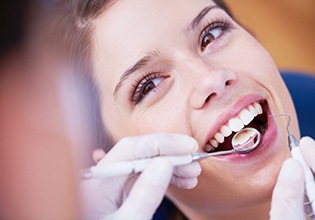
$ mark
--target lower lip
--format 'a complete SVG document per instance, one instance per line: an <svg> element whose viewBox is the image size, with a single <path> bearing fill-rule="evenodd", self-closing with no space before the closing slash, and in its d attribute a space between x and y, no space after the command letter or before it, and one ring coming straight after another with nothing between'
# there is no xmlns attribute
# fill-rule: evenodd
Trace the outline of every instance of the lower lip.
<svg viewBox="0 0 315 220"><path fill-rule="evenodd" d="M261 140L260 144L253 150L247 153L235 153L227 155L219 156L215 157L215 158L223 160L236 161L243 160L241 161L247 160L251 160L266 153L271 147L275 141L278 133L277 126L274 119L275 118L269 117L268 122L268 128L262 137Z"/></svg>

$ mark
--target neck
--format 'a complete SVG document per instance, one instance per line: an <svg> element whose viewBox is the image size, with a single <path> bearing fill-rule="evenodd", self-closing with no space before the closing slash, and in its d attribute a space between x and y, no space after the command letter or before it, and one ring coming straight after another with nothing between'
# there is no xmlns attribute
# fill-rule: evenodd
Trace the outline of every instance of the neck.
<svg viewBox="0 0 315 220"><path fill-rule="evenodd" d="M191 209L188 207L180 207L180 208L184 214L189 218L187 219L202 220L231 220L229 219L238 220L250 219L261 220L265 220L269 219L270 204L270 200L266 202L262 203L248 207L244 208L232 209L221 211L217 211L207 210L199 210Z"/></svg>

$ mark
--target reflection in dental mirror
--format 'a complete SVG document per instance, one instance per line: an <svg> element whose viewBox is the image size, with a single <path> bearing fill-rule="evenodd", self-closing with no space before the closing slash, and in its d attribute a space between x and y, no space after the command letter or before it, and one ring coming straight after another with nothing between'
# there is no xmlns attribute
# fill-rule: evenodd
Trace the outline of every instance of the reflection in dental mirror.
<svg viewBox="0 0 315 220"><path fill-rule="evenodd" d="M246 153L252 150L257 147L260 142L261 136L260 132L253 128L245 128L233 135L232 144L233 148L238 152Z"/></svg>

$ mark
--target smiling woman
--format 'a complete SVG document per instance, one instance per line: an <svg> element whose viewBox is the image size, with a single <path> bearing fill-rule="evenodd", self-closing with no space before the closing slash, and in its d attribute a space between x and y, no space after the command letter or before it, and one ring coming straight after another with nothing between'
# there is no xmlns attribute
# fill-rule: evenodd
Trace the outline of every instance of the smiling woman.
<svg viewBox="0 0 315 220"><path fill-rule="evenodd" d="M256 149L246 154L240 153L207 159L201 162L202 172L198 179L198 185L192 190L183 189L187 186L170 185L166 195L188 219L268 219L271 201L271 195L282 163L290 157L284 120L276 120L268 115L272 114L287 113L292 116L292 130L297 137L299 133L295 112L290 96L272 59L265 49L240 25L234 20L230 12L222 1L201 0L189 1L176 0L170 1L161 0L99 1L83 2L70 1L61 17L69 33L64 44L67 54L70 46L71 55L79 55L80 63L90 75L99 93L101 119L113 143L108 144L115 150L116 143L128 143L128 136L138 136L144 139L146 134L159 133L172 133L183 134L193 137L198 143L200 152L206 151L231 149L230 139L231 132L236 132L245 126L257 128L262 135L260 143Z"/></svg>

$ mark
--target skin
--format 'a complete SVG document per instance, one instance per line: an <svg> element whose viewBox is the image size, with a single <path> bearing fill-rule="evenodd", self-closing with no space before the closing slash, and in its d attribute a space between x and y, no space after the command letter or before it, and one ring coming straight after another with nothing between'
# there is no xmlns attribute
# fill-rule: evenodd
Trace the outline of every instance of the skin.
<svg viewBox="0 0 315 220"><path fill-rule="evenodd" d="M271 57L261 45L247 32L227 15L223 10L216 8L209 11L195 28L188 28L192 21L204 8L215 5L211 0L175 0L171 1L155 0L146 1L140 0L129 1L117 1L105 10L94 22L94 29L92 40L92 56L95 80L100 88L103 120L115 142L124 137L152 133L177 133L189 135L196 139L202 152L205 144L223 124L245 107L256 101L266 100L270 114L287 113L292 117L291 130L299 137L297 122L294 108L288 92ZM201 162L202 170L197 187L192 190L186 190L170 186L166 195L191 219L269 219L271 193L283 161L290 156L284 119L268 118L269 126L260 148L244 156L209 158ZM131 101L131 96L138 81L145 75L153 72L159 72L158 78L154 81L156 86L137 104ZM230 20L230 27L224 32L219 29L220 36L201 50L200 35L202 30L212 22ZM124 72L131 67L140 59L149 54L154 54L151 60L126 78L117 91L117 86Z"/></svg>

